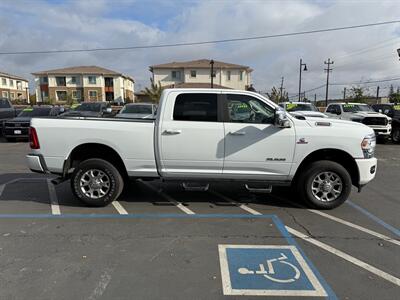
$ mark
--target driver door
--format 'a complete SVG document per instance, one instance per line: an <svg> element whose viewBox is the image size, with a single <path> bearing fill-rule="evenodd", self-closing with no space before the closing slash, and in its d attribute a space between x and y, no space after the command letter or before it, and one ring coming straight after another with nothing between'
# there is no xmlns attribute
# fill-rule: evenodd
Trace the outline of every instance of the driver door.
<svg viewBox="0 0 400 300"><path fill-rule="evenodd" d="M224 132L225 148L224 155L223 176L227 178L236 178L268 180L285 180L289 174L293 160L295 145L295 131L293 127L289 128L280 128L274 125L275 109L262 100L252 96L237 94L226 94L224 104Z"/></svg>

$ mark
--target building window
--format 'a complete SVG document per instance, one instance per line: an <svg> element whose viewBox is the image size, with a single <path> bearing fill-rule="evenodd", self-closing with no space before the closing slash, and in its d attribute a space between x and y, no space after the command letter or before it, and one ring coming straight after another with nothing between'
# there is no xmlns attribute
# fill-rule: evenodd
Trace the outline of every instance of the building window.
<svg viewBox="0 0 400 300"><path fill-rule="evenodd" d="M181 72L179 71L172 71L172 78L175 79L180 79L181 77Z"/></svg>
<svg viewBox="0 0 400 300"><path fill-rule="evenodd" d="M10 99L14 100L15 98L15 93L14 92L10 92Z"/></svg>
<svg viewBox="0 0 400 300"><path fill-rule="evenodd" d="M48 84L48 77L42 77L41 80L43 84Z"/></svg>
<svg viewBox="0 0 400 300"><path fill-rule="evenodd" d="M22 93L17 93L17 97L18 99L22 99Z"/></svg>
<svg viewBox="0 0 400 300"><path fill-rule="evenodd" d="M16 81L16 86L18 90L22 90L22 82L20 81Z"/></svg>
<svg viewBox="0 0 400 300"><path fill-rule="evenodd" d="M8 92L7 91L3 91L2 93L2 97L5 98L9 99L8 98Z"/></svg>
<svg viewBox="0 0 400 300"><path fill-rule="evenodd" d="M7 85L7 81L6 78L2 78L2 85L5 86Z"/></svg>
<svg viewBox="0 0 400 300"><path fill-rule="evenodd" d="M97 100L97 91L91 90L93 91L89 91L89 100Z"/></svg>
<svg viewBox="0 0 400 300"><path fill-rule="evenodd" d="M231 79L231 71L227 71L227 80L230 81Z"/></svg>
<svg viewBox="0 0 400 300"><path fill-rule="evenodd" d="M67 91L56 91L56 100L61 101L66 101L67 99Z"/></svg>
<svg viewBox="0 0 400 300"><path fill-rule="evenodd" d="M71 79L71 84L76 84L77 83L77 79L76 76L72 76Z"/></svg>
<svg viewBox="0 0 400 300"><path fill-rule="evenodd" d="M81 99L81 91L79 90L74 90L76 91L72 91L72 99L77 100Z"/></svg>
<svg viewBox="0 0 400 300"><path fill-rule="evenodd" d="M59 86L66 86L66 77L56 77L56 85Z"/></svg>
<svg viewBox="0 0 400 300"><path fill-rule="evenodd" d="M89 85L90 84L96 84L96 76L88 76Z"/></svg>
<svg viewBox="0 0 400 300"><path fill-rule="evenodd" d="M243 79L243 77L244 71L239 71L239 80L242 81Z"/></svg>
<svg viewBox="0 0 400 300"><path fill-rule="evenodd" d="M190 73L190 77L195 78L197 77L197 73L196 70L191 70Z"/></svg>
<svg viewBox="0 0 400 300"><path fill-rule="evenodd" d="M14 80L10 79L10 87L13 87L14 85Z"/></svg>

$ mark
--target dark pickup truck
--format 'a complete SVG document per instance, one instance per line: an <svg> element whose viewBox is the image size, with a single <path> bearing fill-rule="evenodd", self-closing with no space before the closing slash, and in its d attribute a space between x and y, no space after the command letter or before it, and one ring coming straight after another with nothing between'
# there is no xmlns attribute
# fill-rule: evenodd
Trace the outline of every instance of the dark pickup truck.
<svg viewBox="0 0 400 300"><path fill-rule="evenodd" d="M391 118L392 118L392 130L391 135L393 142L398 143L400 143L400 104L398 103L396 104L392 103L388 103L386 104L376 104L372 105L372 108L376 111L384 114Z"/></svg>
<svg viewBox="0 0 400 300"><path fill-rule="evenodd" d="M16 115L16 111L9 100L4 98L0 98L0 134L1 134L3 130L3 126L4 122L15 117Z"/></svg>

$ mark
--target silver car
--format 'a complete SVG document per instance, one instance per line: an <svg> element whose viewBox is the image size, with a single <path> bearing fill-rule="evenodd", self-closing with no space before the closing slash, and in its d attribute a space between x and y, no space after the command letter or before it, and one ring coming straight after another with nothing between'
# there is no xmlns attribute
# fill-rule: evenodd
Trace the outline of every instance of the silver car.
<svg viewBox="0 0 400 300"><path fill-rule="evenodd" d="M157 105L152 103L133 103L129 104L126 104L116 116L118 118L140 119L154 119L156 115L157 109Z"/></svg>

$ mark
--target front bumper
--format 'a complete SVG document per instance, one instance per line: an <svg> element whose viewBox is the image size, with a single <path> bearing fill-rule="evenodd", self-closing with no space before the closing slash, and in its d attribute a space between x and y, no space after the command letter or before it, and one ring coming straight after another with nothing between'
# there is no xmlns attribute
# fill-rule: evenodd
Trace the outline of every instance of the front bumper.
<svg viewBox="0 0 400 300"><path fill-rule="evenodd" d="M28 154L26 157L29 169L34 172L41 173L49 173L46 164L42 155L38 154Z"/></svg>
<svg viewBox="0 0 400 300"><path fill-rule="evenodd" d="M389 136L391 135L391 131L392 129L391 125L383 126L373 125L368 126L373 129L377 137L380 136Z"/></svg>
<svg viewBox="0 0 400 300"><path fill-rule="evenodd" d="M359 186L362 186L366 184L371 181L375 177L377 169L377 159L375 158L371 158L369 159L356 159L356 163L358 167L359 173Z"/></svg>

